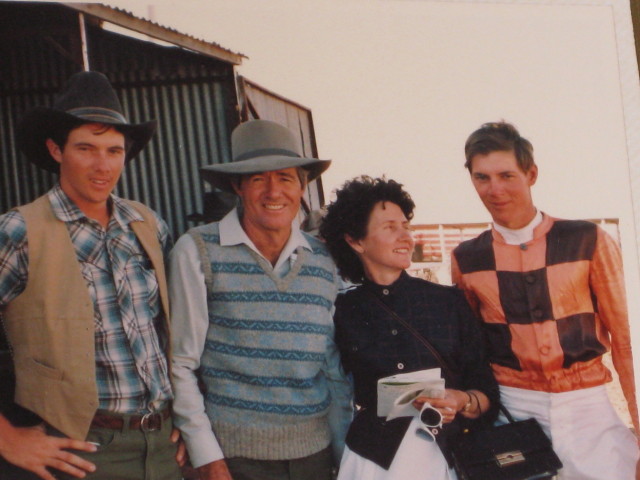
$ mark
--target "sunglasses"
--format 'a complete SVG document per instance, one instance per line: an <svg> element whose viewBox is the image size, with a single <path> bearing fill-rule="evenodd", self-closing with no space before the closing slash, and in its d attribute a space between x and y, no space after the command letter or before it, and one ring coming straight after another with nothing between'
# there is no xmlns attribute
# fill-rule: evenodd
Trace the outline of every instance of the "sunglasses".
<svg viewBox="0 0 640 480"><path fill-rule="evenodd" d="M420 411L419 418L422 424L416 431L416 433L422 435L428 440L432 442L441 430L443 423L443 416L438 410L427 403L425 403Z"/></svg>

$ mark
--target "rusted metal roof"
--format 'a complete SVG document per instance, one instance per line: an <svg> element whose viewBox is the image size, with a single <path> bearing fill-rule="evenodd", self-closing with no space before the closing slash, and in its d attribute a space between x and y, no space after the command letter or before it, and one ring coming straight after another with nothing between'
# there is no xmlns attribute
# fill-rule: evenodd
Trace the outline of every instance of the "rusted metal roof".
<svg viewBox="0 0 640 480"><path fill-rule="evenodd" d="M184 48L236 65L240 65L246 56L222 47L218 44L199 39L187 34L181 33L174 29L136 16L130 12L119 8L97 3L61 3L64 5L75 10L122 27L175 45Z"/></svg>

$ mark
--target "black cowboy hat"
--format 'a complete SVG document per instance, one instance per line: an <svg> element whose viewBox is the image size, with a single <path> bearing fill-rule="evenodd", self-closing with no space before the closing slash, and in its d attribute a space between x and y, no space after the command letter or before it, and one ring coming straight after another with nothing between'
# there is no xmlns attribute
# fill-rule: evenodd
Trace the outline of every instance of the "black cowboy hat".
<svg viewBox="0 0 640 480"><path fill-rule="evenodd" d="M126 154L125 162L131 161L149 141L154 133L158 122L154 120L139 124L129 124L123 114L121 105L114 90L106 76L98 72L80 72L71 76L63 92L59 95L51 108L37 107L26 113L17 126L16 135L17 145L30 161L39 167L54 173L59 173L59 164L50 155L46 145L46 140L51 137L53 131L58 130L63 126L67 126L71 129L86 123L99 123L114 126L130 140L130 145Z"/></svg>

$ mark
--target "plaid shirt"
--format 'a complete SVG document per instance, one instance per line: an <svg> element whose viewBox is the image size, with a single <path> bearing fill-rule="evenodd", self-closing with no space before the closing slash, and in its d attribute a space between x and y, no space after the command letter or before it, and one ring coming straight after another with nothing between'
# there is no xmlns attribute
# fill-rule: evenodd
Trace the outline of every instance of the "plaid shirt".
<svg viewBox="0 0 640 480"><path fill-rule="evenodd" d="M107 229L85 216L57 185L48 195L55 216L66 224L94 306L96 378L100 409L121 413L140 413L159 408L172 398L166 358L163 349L165 338L159 338L156 327L163 317L157 280L150 261L129 224L142 219L139 213L116 196L111 196L112 213ZM16 210L0 216L0 306L4 306L25 290L28 278L28 249L25 220ZM158 237L166 258L171 247L171 241L166 224L157 216Z"/></svg>

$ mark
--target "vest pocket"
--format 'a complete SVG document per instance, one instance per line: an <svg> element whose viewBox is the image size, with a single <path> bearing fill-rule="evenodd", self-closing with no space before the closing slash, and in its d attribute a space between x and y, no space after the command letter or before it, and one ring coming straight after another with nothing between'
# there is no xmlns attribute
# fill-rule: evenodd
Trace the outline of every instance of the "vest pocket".
<svg viewBox="0 0 640 480"><path fill-rule="evenodd" d="M61 381L63 378L63 371L45 365L32 358L28 358L23 364L22 366L27 374L34 374L37 376L49 378L55 380Z"/></svg>

